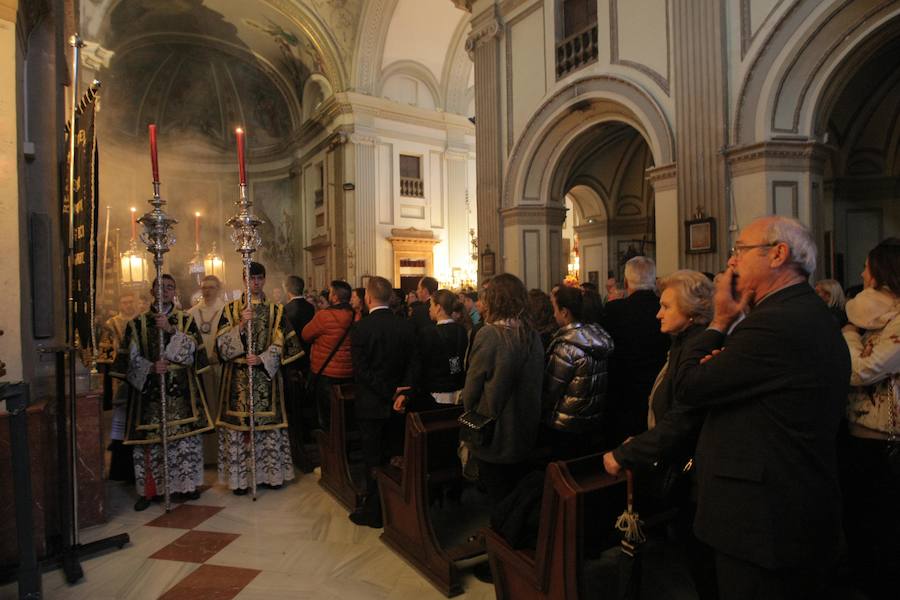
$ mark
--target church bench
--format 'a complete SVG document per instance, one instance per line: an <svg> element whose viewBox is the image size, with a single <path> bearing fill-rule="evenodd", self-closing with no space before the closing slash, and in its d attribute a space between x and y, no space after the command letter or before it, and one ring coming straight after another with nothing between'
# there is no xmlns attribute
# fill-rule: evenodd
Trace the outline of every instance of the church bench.
<svg viewBox="0 0 900 600"><path fill-rule="evenodd" d="M355 386L350 384L332 386L331 403L331 412L328 431L316 430L314 434L318 447L320 463L320 477L319 484L346 508L352 512L362 507L365 495L365 489L353 480L348 442L350 437L347 426L351 415L355 390Z"/></svg>
<svg viewBox="0 0 900 600"><path fill-rule="evenodd" d="M380 539L409 563L440 591L449 597L462 593L456 562L485 553L481 541L469 541L445 546L436 531L432 510L434 494L442 484L463 484L462 471L457 453L459 430L458 418L463 412L462 407L452 407L420 412L412 412L407 414L403 468L387 465L376 470L383 513L384 531Z"/></svg>
<svg viewBox="0 0 900 600"><path fill-rule="evenodd" d="M589 549L597 553L618 544L619 539L613 527L616 517L626 507L626 480L624 476L616 477L607 474L603 467L601 453L568 461L553 462L546 468L536 549L514 549L507 540L490 528L482 530L485 540L498 600L574 600L587 597L585 586L585 552ZM593 523L598 526L588 531Z"/></svg>

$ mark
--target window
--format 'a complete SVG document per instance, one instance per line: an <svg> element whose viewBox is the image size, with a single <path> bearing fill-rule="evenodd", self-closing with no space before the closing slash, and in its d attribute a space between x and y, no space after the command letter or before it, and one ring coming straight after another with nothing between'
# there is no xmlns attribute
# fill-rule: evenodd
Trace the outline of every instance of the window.
<svg viewBox="0 0 900 600"><path fill-rule="evenodd" d="M598 54L597 0L561 0L557 6L561 9L558 22L562 24L562 28L557 30L563 39L556 44L556 74L559 79L597 60Z"/></svg>
<svg viewBox="0 0 900 600"><path fill-rule="evenodd" d="M597 0L563 0L563 12L564 28L563 37L568 38L586 28L597 24Z"/></svg>
<svg viewBox="0 0 900 600"><path fill-rule="evenodd" d="M401 196L424 198L424 184L422 179L421 166L421 157L405 155L400 155L399 159L400 175L400 190Z"/></svg>

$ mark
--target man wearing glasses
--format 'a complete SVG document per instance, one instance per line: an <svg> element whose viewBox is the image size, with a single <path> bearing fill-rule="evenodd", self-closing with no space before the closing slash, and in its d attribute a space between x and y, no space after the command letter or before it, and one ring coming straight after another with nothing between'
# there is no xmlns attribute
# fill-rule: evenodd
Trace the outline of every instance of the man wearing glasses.
<svg viewBox="0 0 900 600"><path fill-rule="evenodd" d="M677 388L680 402L708 410L695 453L699 488L698 505L694 526L697 537L714 549L719 593L722 599L797 599L822 597L839 548L841 507L835 453L835 438L847 401L850 366L848 350L832 317L807 281L816 266L816 246L808 230L796 220L766 216L751 223L739 235L726 270L716 285L713 322L683 359ZM725 333L745 310L747 315L726 338Z"/></svg>

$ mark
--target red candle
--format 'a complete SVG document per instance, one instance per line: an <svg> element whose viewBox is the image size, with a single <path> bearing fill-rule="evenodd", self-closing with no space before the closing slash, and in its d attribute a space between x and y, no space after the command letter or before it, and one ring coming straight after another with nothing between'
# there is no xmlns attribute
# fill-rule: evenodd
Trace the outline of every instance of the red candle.
<svg viewBox="0 0 900 600"><path fill-rule="evenodd" d="M136 238L136 208L133 207L130 209L131 213L131 239L133 242Z"/></svg>
<svg viewBox="0 0 900 600"><path fill-rule="evenodd" d="M195 248L199 253L200 226L200 213L196 211L195 216Z"/></svg>
<svg viewBox="0 0 900 600"><path fill-rule="evenodd" d="M152 167L153 183L159 183L159 173L157 153L157 132L155 123L148 126L149 131L151 159Z"/></svg>
<svg viewBox="0 0 900 600"><path fill-rule="evenodd" d="M239 170L240 185L246 185L245 158L244 147L244 130L238 127L235 132L237 143Z"/></svg>

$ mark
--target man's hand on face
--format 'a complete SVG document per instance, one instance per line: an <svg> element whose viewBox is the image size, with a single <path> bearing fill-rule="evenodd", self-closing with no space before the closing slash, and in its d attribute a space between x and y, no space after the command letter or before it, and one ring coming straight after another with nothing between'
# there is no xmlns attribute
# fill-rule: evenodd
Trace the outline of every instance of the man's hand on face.
<svg viewBox="0 0 900 600"><path fill-rule="evenodd" d="M714 307L714 317L709 327L725 332L746 309L752 296L752 290L745 289L739 298L735 298L733 291L733 282L737 276L732 267L728 267L718 279L713 301Z"/></svg>

